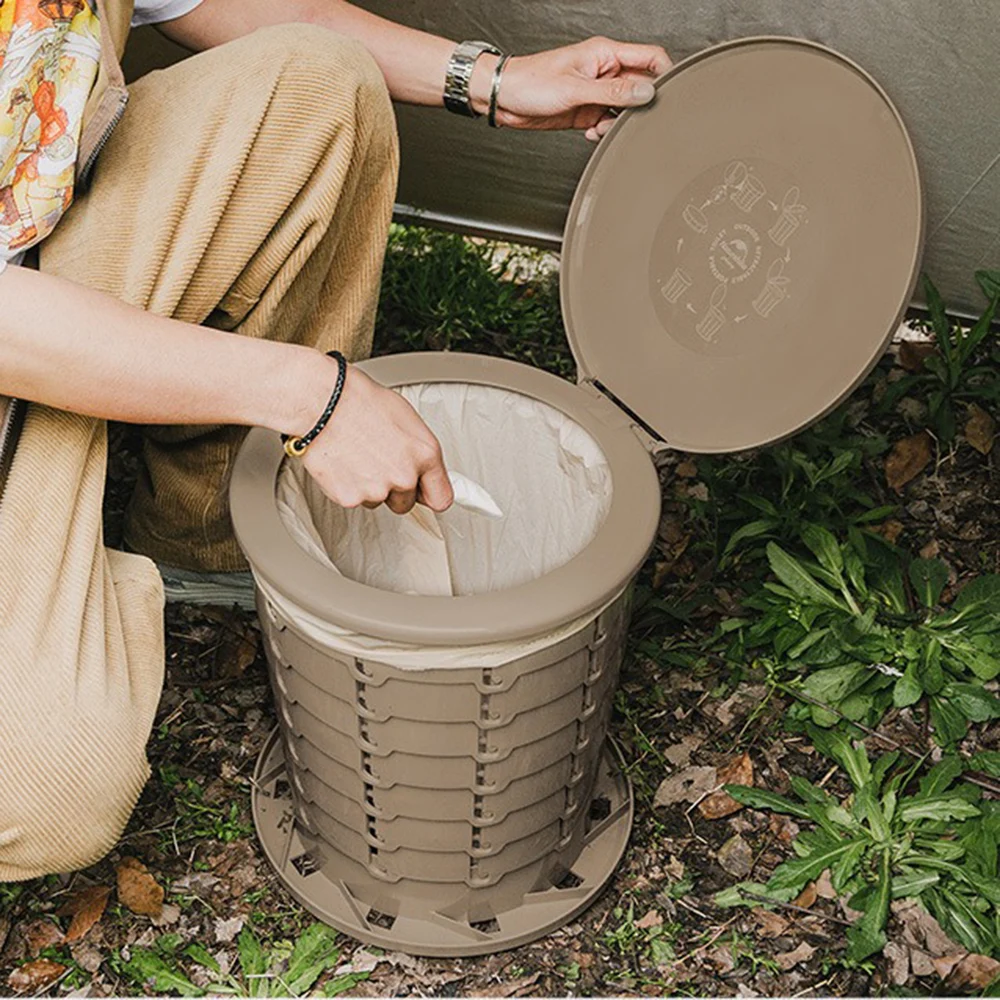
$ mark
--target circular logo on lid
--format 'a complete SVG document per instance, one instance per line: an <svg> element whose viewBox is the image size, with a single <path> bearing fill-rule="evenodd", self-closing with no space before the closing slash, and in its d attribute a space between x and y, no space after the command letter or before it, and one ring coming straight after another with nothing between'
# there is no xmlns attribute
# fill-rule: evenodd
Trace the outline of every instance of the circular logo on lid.
<svg viewBox="0 0 1000 1000"><path fill-rule="evenodd" d="M811 251L810 212L803 193L788 171L777 165L747 157L720 164L697 177L668 208L654 238L650 262L650 292L657 317L667 333L684 346L699 353L729 357L745 354L780 330L780 304L792 295L805 294L803 271L796 262Z"/></svg>

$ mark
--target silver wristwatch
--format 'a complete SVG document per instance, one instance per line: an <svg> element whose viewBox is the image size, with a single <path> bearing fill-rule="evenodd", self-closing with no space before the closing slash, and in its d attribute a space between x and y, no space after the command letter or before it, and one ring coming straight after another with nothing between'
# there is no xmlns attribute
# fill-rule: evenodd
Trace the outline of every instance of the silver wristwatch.
<svg viewBox="0 0 1000 1000"><path fill-rule="evenodd" d="M489 43L481 41L462 41L454 50L447 66L444 90L444 106L451 112L474 118L481 115L472 108L469 94L471 78L477 60L484 52L497 55L503 54L498 48Z"/></svg>

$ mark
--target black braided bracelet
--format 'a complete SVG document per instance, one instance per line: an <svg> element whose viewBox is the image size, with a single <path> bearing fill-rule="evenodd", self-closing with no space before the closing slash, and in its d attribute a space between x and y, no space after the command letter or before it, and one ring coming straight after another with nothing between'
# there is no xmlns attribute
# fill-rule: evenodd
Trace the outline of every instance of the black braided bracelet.
<svg viewBox="0 0 1000 1000"><path fill-rule="evenodd" d="M340 399L344 387L347 369L347 361L344 355L335 349L326 353L338 362L338 376L333 391L325 409L313 427L303 436L281 435L281 439L286 453L289 457L297 458L302 456L308 447L323 430L329 421Z"/></svg>

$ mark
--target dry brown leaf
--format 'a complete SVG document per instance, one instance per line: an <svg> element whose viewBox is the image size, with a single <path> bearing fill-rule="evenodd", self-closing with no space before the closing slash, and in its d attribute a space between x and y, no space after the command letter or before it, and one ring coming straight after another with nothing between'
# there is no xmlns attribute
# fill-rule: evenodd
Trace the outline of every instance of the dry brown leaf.
<svg viewBox="0 0 1000 1000"><path fill-rule="evenodd" d="M715 767L707 767L691 766L665 779L658 788L654 798L654 806L671 805L684 801L693 802L714 788L717 784Z"/></svg>
<svg viewBox="0 0 1000 1000"><path fill-rule="evenodd" d="M832 884L829 870L825 870L813 884L819 897L826 899L836 899L838 895Z"/></svg>
<svg viewBox="0 0 1000 1000"><path fill-rule="evenodd" d="M909 899L903 899L892 902L892 911L903 928L903 940L914 947L923 949L933 958L945 956L961 956L966 950L949 938L936 919L915 900Z"/></svg>
<svg viewBox="0 0 1000 1000"><path fill-rule="evenodd" d="M48 959L37 959L19 967L10 974L7 981L9 987L16 993L37 995L49 987L66 972L66 966Z"/></svg>
<svg viewBox="0 0 1000 1000"><path fill-rule="evenodd" d="M938 956L933 956L931 960L935 970L942 981L948 977L964 956L964 952L955 954Z"/></svg>
<svg viewBox="0 0 1000 1000"><path fill-rule="evenodd" d="M745 716L758 707L767 694L767 688L763 685L753 685L741 684L731 696L714 706L706 705L706 710L711 712L723 726L727 727L737 718Z"/></svg>
<svg viewBox="0 0 1000 1000"><path fill-rule="evenodd" d="M894 544L900 536L904 530L904 525L899 521L894 519L890 519L874 527L873 531L883 537L889 542Z"/></svg>
<svg viewBox="0 0 1000 1000"><path fill-rule="evenodd" d="M681 741L668 747L664 751L664 757L676 767L687 767L690 763L691 754L702 744L703 740L699 735L689 734L682 737Z"/></svg>
<svg viewBox="0 0 1000 1000"><path fill-rule="evenodd" d="M976 404L970 404L968 408L969 418L965 426L964 433L966 439L969 444L983 455L987 455L992 451L996 430L996 424L991 415Z"/></svg>
<svg viewBox="0 0 1000 1000"><path fill-rule="evenodd" d="M752 914L758 925L758 935L763 938L776 938L785 934L790 925L790 921L776 912L763 909L753 909Z"/></svg>
<svg viewBox="0 0 1000 1000"><path fill-rule="evenodd" d="M753 765L749 753L744 753L717 770L717 785L736 784L752 786L754 782ZM721 788L699 803L699 811L705 819L717 819L733 814L744 807Z"/></svg>
<svg viewBox="0 0 1000 1000"><path fill-rule="evenodd" d="M935 969L932 958L923 950L910 946L909 949L909 959L913 975L918 977L929 976L935 974Z"/></svg>
<svg viewBox="0 0 1000 1000"><path fill-rule="evenodd" d="M540 971L533 975L497 984L492 984L478 991L483 997L498 997L502 998L525 995L530 987L534 986L542 978L542 972Z"/></svg>
<svg viewBox="0 0 1000 1000"><path fill-rule="evenodd" d="M948 977L947 986L952 990L964 992L969 991L979 992L991 984L1000 973L1000 962L990 957L981 954L969 953L960 960Z"/></svg>
<svg viewBox="0 0 1000 1000"><path fill-rule="evenodd" d="M221 919L216 920L214 926L215 941L218 943L229 943L235 940L236 936L243 928L245 921L245 917L241 916L236 916L231 918Z"/></svg>
<svg viewBox="0 0 1000 1000"><path fill-rule="evenodd" d="M793 950L788 952L775 955L775 961L783 971L788 971L800 963L808 961L815 954L815 949L806 942L802 942Z"/></svg>
<svg viewBox="0 0 1000 1000"><path fill-rule="evenodd" d="M75 962L87 971L93 974L97 973L104 959L104 952L99 948L87 940L71 943L70 952Z"/></svg>
<svg viewBox="0 0 1000 1000"><path fill-rule="evenodd" d="M896 442L885 461L885 472L888 485L897 492L902 492L902 488L923 471L932 460L932 440L928 432L924 430Z"/></svg>
<svg viewBox="0 0 1000 1000"><path fill-rule="evenodd" d="M636 922L635 926L640 929L650 929L655 927L659 927L663 925L663 917L657 910L651 909L642 917Z"/></svg>
<svg viewBox="0 0 1000 1000"><path fill-rule="evenodd" d="M239 678L254 661L257 655L260 635L256 629L248 625L240 627L234 624L225 632L223 640L218 648L215 663L219 678L228 680Z"/></svg>
<svg viewBox="0 0 1000 1000"><path fill-rule="evenodd" d="M806 885L800 894L792 901L794 905L807 909L811 907L816 901L818 897L818 891L815 881Z"/></svg>
<svg viewBox="0 0 1000 1000"><path fill-rule="evenodd" d="M89 886L75 893L57 912L59 916L72 916L71 922L65 938L68 943L82 939L88 932L103 916L111 890L108 886Z"/></svg>
<svg viewBox="0 0 1000 1000"><path fill-rule="evenodd" d="M774 837L781 843L788 844L799 834L801 827L787 816L782 814L772 813L769 819L769 830Z"/></svg>
<svg viewBox="0 0 1000 1000"><path fill-rule="evenodd" d="M145 866L138 859L127 857L117 866L117 892L120 902L134 913L158 918L162 912L164 896L164 890L156 881Z"/></svg>
<svg viewBox="0 0 1000 1000"><path fill-rule="evenodd" d="M181 911L179 907L174 904L164 903L159 917L151 917L153 925L157 927L165 927L178 922L181 916Z"/></svg>
<svg viewBox="0 0 1000 1000"><path fill-rule="evenodd" d="M679 881L684 877L685 871L685 867L684 863L672 854L665 868L666 873L673 879Z"/></svg>
<svg viewBox="0 0 1000 1000"><path fill-rule="evenodd" d="M897 358L899 365L908 372L916 373L922 370L926 359L937 351L934 344L926 341L913 341L905 340L900 343Z"/></svg>
<svg viewBox="0 0 1000 1000"><path fill-rule="evenodd" d="M919 554L920 558L929 560L937 558L940 553L940 547L937 539L932 539L920 549Z"/></svg>
<svg viewBox="0 0 1000 1000"><path fill-rule="evenodd" d="M783 917L780 913L776 913L772 910L757 909L750 911L757 922L757 933L764 938L780 937L788 930L790 923L787 918Z"/></svg>
<svg viewBox="0 0 1000 1000"><path fill-rule="evenodd" d="M37 919L21 925L19 929L26 951L26 957L34 958L44 949L61 944L64 939L63 931L52 921L47 919Z"/></svg>
<svg viewBox="0 0 1000 1000"><path fill-rule="evenodd" d="M909 978L910 968L909 950L903 945L894 941L890 941L883 947L883 954L888 961L888 968L890 981L897 986L905 985Z"/></svg>
<svg viewBox="0 0 1000 1000"><path fill-rule="evenodd" d="M748 843L738 833L726 841L718 851L717 859L721 867L729 874L739 879L744 878L749 875L753 864L753 853Z"/></svg>
<svg viewBox="0 0 1000 1000"><path fill-rule="evenodd" d="M681 478L690 479L696 478L698 474L698 470L695 461L689 458L683 461L678 464L675 471L677 476Z"/></svg>
<svg viewBox="0 0 1000 1000"><path fill-rule="evenodd" d="M735 958L732 947L728 945L718 945L707 952L706 957L712 965L718 974L725 975L733 971L736 964Z"/></svg>

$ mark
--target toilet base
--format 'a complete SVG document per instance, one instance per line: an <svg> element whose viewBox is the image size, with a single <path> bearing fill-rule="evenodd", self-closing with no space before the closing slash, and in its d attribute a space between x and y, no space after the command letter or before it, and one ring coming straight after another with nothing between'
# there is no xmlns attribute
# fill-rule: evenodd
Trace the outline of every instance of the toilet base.
<svg viewBox="0 0 1000 1000"><path fill-rule="evenodd" d="M316 917L357 940L392 951L435 957L472 956L499 952L533 941L564 925L591 905L611 878L626 849L633 818L634 806L631 786L618 765L613 749L605 745L591 802L604 799L601 812L607 812L587 833L582 851L572 866L573 885L528 894L521 905L498 914L489 930L483 931L428 908L422 901L399 900L399 912L389 927L367 920L374 911L351 893L343 882L332 880L306 861L317 842L294 821L292 800L281 741L276 730L263 748L253 777L252 808L255 825L266 855L288 892Z"/></svg>

